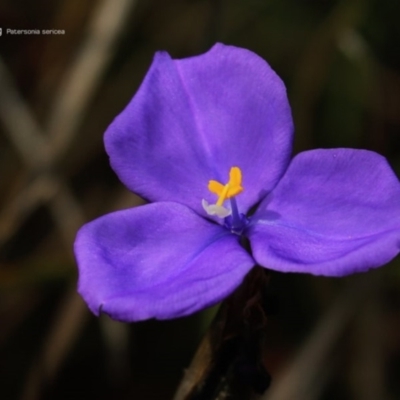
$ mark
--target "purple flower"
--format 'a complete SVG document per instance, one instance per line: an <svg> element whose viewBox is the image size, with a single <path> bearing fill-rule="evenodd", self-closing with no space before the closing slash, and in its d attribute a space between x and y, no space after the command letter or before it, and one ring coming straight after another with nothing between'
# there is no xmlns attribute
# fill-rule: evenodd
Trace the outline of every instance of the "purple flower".
<svg viewBox="0 0 400 400"><path fill-rule="evenodd" d="M400 189L398 180L383 157L371 151L348 149L316 150L300 153L290 162L293 126L284 84L264 60L248 50L218 44L201 56L173 61L166 52L157 53L140 89L128 105L109 127L105 135L105 145L114 170L129 189L150 200L152 204L105 215L83 226L77 235L75 251L79 267L79 291L94 313L105 312L115 319L129 321L152 318L165 319L189 314L220 301L239 285L254 263L277 271L310 273L316 275L341 276L384 265L399 253L400 233ZM251 254L241 244L244 237L250 241Z"/></svg>

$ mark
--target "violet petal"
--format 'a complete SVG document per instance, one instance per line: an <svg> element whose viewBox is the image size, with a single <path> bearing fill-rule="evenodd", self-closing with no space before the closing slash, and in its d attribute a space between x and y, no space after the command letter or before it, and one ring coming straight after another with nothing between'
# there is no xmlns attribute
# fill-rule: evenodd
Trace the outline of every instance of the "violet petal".
<svg viewBox="0 0 400 400"><path fill-rule="evenodd" d="M291 114L283 82L263 59L248 50L218 44L205 54L181 60L172 60L168 53L158 52L139 90L128 105L109 127L105 136L105 145L113 168L128 188L151 201L174 201L187 205L202 215L206 215L201 205L202 198L213 204L217 199L207 188L208 180L213 179L225 184L231 167L238 166L242 169L244 191L240 196L239 211L244 213L273 188L286 169L290 158L293 128Z"/></svg>
<svg viewBox="0 0 400 400"><path fill-rule="evenodd" d="M75 252L79 267L78 291L95 314L104 312L116 320L134 321L152 318L165 319L187 315L216 303L225 297L237 287L254 264L253 260L238 243L239 239L220 226L202 218L185 206L175 203L164 202L152 204L117 212L103 216L83 226L79 232L75 244Z"/></svg>
<svg viewBox="0 0 400 400"><path fill-rule="evenodd" d="M317 275L340 276L367 270L385 264L398 254L400 242L400 187L399 182L384 157L370 151L347 149L335 149L331 150L314 150L301 153L294 158L286 173L269 198L264 200L254 216L247 233L251 242L254 257L261 265L276 270L287 272L304 272Z"/></svg>

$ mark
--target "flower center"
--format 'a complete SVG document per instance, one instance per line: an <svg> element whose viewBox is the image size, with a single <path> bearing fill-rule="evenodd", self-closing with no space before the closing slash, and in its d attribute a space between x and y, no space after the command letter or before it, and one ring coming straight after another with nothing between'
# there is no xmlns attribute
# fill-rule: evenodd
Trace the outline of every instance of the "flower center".
<svg viewBox="0 0 400 400"><path fill-rule="evenodd" d="M218 196L217 202L214 204L209 204L206 200L202 199L202 205L204 209L208 215L215 215L221 218L225 218L233 213L233 214L237 213L237 208L235 200L234 202L234 197L243 191L242 182L242 173L239 167L231 167L229 174L229 180L227 184L223 184L219 182L214 180L210 180L208 184L208 189L213 193ZM227 208L223 206L224 202L228 199L231 199L231 209Z"/></svg>

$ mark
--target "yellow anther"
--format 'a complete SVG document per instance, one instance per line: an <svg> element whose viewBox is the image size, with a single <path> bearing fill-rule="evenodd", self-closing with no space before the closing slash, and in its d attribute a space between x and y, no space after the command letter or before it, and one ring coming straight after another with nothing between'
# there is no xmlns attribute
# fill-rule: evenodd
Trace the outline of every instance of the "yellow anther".
<svg viewBox="0 0 400 400"><path fill-rule="evenodd" d="M231 167L229 175L229 181L225 186L219 182L214 180L210 180L208 185L208 189L213 193L217 195L218 199L216 205L221 206L225 200L237 195L243 191L242 182L242 175L241 171L239 167Z"/></svg>
<svg viewBox="0 0 400 400"><path fill-rule="evenodd" d="M210 180L208 186L208 188L210 191L218 196L222 193L224 189L224 185L214 180Z"/></svg>
<svg viewBox="0 0 400 400"><path fill-rule="evenodd" d="M242 173L239 167L232 167L230 170L229 177L230 175L229 184L232 186L237 187L241 187L242 179Z"/></svg>

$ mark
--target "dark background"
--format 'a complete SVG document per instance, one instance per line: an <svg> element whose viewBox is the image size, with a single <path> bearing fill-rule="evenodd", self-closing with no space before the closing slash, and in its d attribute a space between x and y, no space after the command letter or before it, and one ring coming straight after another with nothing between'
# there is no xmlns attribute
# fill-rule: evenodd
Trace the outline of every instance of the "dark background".
<svg viewBox="0 0 400 400"><path fill-rule="evenodd" d="M217 41L248 48L266 59L286 83L296 125L295 152L318 147L348 147L372 149L386 156L396 172L400 173L400 2L396 0L130 0L0 0L0 12L0 136L0 399L170 399L215 311L211 309L180 320L123 324L92 316L75 291L77 271L71 250L76 231L84 222L111 211L139 204L141 200L126 190L110 169L101 139L105 128L133 95L144 76L155 51L164 49L177 58L202 53ZM267 400L286 400L293 391L296 400L329 399L383 400L400 399L400 262L396 260L378 271L339 280L300 275L273 274L270 290L274 305L266 333L266 365L275 379ZM6 29L62 29L66 33L57 35L7 35Z"/></svg>

